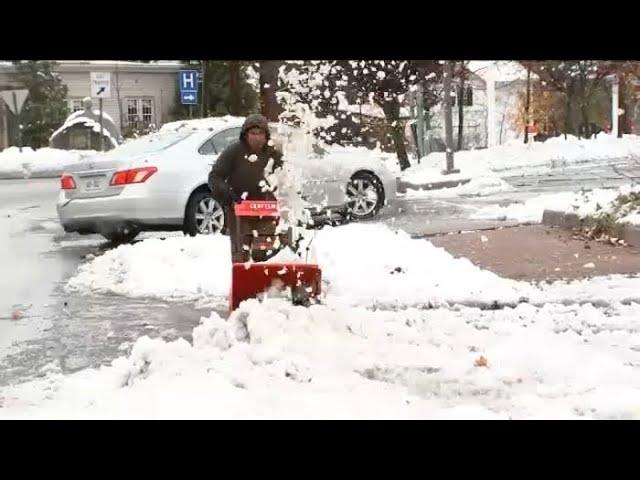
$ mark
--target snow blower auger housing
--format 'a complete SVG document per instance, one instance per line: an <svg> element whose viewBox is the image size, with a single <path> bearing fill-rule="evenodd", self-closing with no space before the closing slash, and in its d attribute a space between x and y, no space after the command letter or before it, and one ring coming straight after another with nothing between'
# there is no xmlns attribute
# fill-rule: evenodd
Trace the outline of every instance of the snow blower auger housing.
<svg viewBox="0 0 640 480"><path fill-rule="evenodd" d="M277 201L259 201L245 200L235 205L236 225L235 246L234 251L243 253L232 261L232 278L229 305L229 312L235 310L243 300L256 297L271 288L290 289L292 303L300 305L310 305L311 299L320 295L321 279L321 272L318 265L306 263L264 263L269 259L276 255L281 249L292 244L291 228L285 233L275 234L280 215Z"/></svg>

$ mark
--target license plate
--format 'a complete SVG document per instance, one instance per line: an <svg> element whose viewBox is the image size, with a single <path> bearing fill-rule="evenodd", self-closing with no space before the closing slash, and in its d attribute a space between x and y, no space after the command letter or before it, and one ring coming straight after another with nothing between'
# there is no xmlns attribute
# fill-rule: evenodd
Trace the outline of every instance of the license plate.
<svg viewBox="0 0 640 480"><path fill-rule="evenodd" d="M95 176L84 177L80 179L82 187L85 192L95 192L104 190L106 183L106 175L101 175Z"/></svg>

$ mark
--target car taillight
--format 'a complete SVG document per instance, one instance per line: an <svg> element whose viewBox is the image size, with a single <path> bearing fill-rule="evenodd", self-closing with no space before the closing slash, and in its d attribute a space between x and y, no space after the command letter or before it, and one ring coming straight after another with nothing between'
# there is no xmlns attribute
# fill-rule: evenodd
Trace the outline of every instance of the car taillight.
<svg viewBox="0 0 640 480"><path fill-rule="evenodd" d="M142 168L138 168L120 171L116 172L113 176L110 183L112 185L123 185L135 183L140 183L144 182L157 171L157 167L144 167Z"/></svg>
<svg viewBox="0 0 640 480"><path fill-rule="evenodd" d="M63 175L60 180L61 184L61 189L64 190L69 190L74 189L76 188L76 184L72 176L68 175Z"/></svg>

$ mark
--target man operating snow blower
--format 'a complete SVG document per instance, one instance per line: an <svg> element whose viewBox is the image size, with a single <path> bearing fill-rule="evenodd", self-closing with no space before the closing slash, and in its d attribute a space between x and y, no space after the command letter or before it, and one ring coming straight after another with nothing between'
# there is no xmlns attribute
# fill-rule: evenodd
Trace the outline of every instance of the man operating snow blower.
<svg viewBox="0 0 640 480"><path fill-rule="evenodd" d="M277 181L272 174L283 167L282 154L273 147L267 121L262 115L250 115L242 126L240 140L228 146L218 158L209 175L209 183L213 198L225 208L227 227L231 242L232 270L231 290L229 300L229 310L233 311L244 300L255 297L275 287L278 292L289 291L294 304L309 305L312 298L317 298L320 292L320 270L318 266L299 259L284 256L276 263L264 263L286 247L296 253L300 239L293 240L293 230L290 225L285 233L279 224L281 213L286 213L286 223L290 222L289 209L281 211L277 198ZM269 183L268 178L272 178L274 185Z"/></svg>
<svg viewBox="0 0 640 480"><path fill-rule="evenodd" d="M275 149L270 143L270 133L267 120L263 115L254 114L247 117L242 127L239 140L231 144L220 154L209 175L209 185L213 197L225 210L227 228L231 241L232 262L243 262L246 258L246 250L239 235L235 206L243 200L276 201L274 194L269 187L266 176L282 166L282 153Z"/></svg>

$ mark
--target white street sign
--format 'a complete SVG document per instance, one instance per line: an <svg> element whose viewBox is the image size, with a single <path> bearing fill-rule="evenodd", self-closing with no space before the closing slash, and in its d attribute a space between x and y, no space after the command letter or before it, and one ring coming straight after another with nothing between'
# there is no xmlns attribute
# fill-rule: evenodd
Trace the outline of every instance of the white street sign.
<svg viewBox="0 0 640 480"><path fill-rule="evenodd" d="M19 90L8 90L0 91L0 95L4 100L14 114L19 114L26 99L28 95L28 89L21 89Z"/></svg>
<svg viewBox="0 0 640 480"><path fill-rule="evenodd" d="M90 72L91 80L91 97L96 98L111 98L111 72Z"/></svg>

